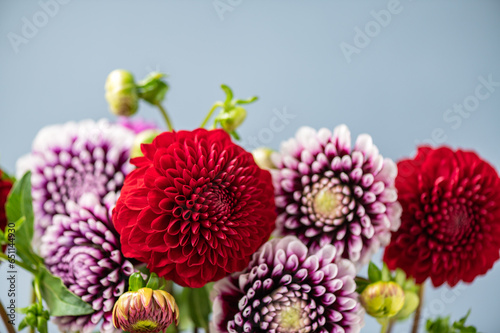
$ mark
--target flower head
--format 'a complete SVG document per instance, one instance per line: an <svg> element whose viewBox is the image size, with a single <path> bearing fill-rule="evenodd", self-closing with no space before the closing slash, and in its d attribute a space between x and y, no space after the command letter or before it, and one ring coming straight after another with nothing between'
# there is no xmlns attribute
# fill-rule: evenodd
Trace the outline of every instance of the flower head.
<svg viewBox="0 0 500 333"><path fill-rule="evenodd" d="M134 137L133 132L103 119L97 122L88 120L77 123L70 122L63 125L54 125L43 128L36 137L33 143L32 153L18 161L18 174L22 175L27 169L32 171L32 180L33 207L35 215L35 224L38 232L43 234L45 229L52 223L53 217L57 214L68 214L66 203L70 201L77 202L80 197L87 192L95 194L98 198L102 199L110 192L117 192L121 189L125 177L132 168L128 161L130 151Z"/></svg>
<svg viewBox="0 0 500 333"><path fill-rule="evenodd" d="M333 134L327 129L322 129L317 132L313 128L303 127L298 131L296 137L283 143L279 154L273 155L273 159L278 170L272 170L278 211L277 228L281 235L294 234L314 250L332 243L337 249L339 255L356 263L366 264L371 255L389 242L391 233L399 227L401 210L398 203L394 182L397 171L395 164L389 159L384 159L373 144L370 135L360 135L352 148L349 129L344 125L336 127Z"/></svg>
<svg viewBox="0 0 500 333"><path fill-rule="evenodd" d="M327 245L317 252L312 252L299 240L292 235L281 239L276 238L263 245L255 254L245 270L234 274L216 283L212 292L213 304L213 319L216 332L290 332L348 332L359 332L363 321L363 311L357 300L354 265L346 259L336 259L336 249L331 245Z"/></svg>
<svg viewBox="0 0 500 333"><path fill-rule="evenodd" d="M272 161L271 157L273 153L273 150L269 148L265 147L260 147L252 151L252 154L256 163L260 167L264 169L273 169L276 167L275 166Z"/></svg>
<svg viewBox="0 0 500 333"><path fill-rule="evenodd" d="M60 278L70 291L74 293L92 306L95 312L89 315L56 317L56 322L62 331L80 332L84 333L93 332L97 324L102 320L101 332L114 332L111 321L113 305L120 295L126 290L128 278L134 271L132 263L124 258L120 250L119 236L113 226L111 220L111 211L116 199L116 195L112 193L105 197L105 206L101 205L99 198L91 193L85 193L77 203L71 201L66 204L67 215L56 215L53 223L42 238L41 253L47 267L52 273Z"/></svg>
<svg viewBox="0 0 500 333"><path fill-rule="evenodd" d="M221 130L209 131L198 129L194 131L165 132L156 137L152 144L142 144L144 156L131 160L138 167L127 177L116 207L113 213L113 221L121 237L122 249L125 256L137 259L147 264L150 271L184 286L198 287L244 268L252 255L269 237L274 228L275 212L271 177L268 171L261 170L254 162L252 155L233 143L228 134Z"/></svg>
<svg viewBox="0 0 500 333"><path fill-rule="evenodd" d="M113 310L113 322L115 327L131 333L153 333L162 332L168 328L173 323L178 324L179 310L174 298L168 293L162 290L153 290L149 288L142 288L137 291L129 291L122 295L115 304Z"/></svg>
<svg viewBox="0 0 500 333"><path fill-rule="evenodd" d="M418 284L430 278L434 286L439 286L446 282L452 287L460 281L471 283L478 275L485 274L499 258L500 242L500 178L493 167L473 152L460 150L454 151L446 147L435 149L428 147L420 147L416 157L398 162L399 172L396 183L403 211L401 228L393 234L392 239L384 254L384 260L391 269L399 267L415 279Z"/></svg>
<svg viewBox="0 0 500 333"><path fill-rule="evenodd" d="M387 282L383 281L378 281L367 286L360 295L360 300L367 313L372 316L378 318L386 318L395 316L402 309L405 302L405 294L402 288L397 283L390 281Z"/></svg>
<svg viewBox="0 0 500 333"><path fill-rule="evenodd" d="M105 97L109 105L111 112L116 115L125 116L129 117L137 112L139 98L136 84L133 75L129 72L123 69L119 69L111 72L108 76L105 85Z"/></svg>

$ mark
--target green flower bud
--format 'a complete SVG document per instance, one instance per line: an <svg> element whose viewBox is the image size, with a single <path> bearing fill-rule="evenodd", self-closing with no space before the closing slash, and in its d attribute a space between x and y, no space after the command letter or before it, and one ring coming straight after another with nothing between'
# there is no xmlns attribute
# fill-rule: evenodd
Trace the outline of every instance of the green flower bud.
<svg viewBox="0 0 500 333"><path fill-rule="evenodd" d="M47 333L47 318L46 320L43 316L39 316L38 318L37 316L37 330L41 333Z"/></svg>
<svg viewBox="0 0 500 333"><path fill-rule="evenodd" d="M369 315L370 315L376 318L393 317L402 309L405 301L405 295L403 290L396 282L388 282L380 281L368 285L361 294L360 299L361 303Z"/></svg>
<svg viewBox="0 0 500 333"><path fill-rule="evenodd" d="M110 108L111 112L116 115L123 116L131 116L137 112L139 99L136 86L133 75L125 70L119 69L113 71L108 75L105 86L105 96Z"/></svg>
<svg viewBox="0 0 500 333"><path fill-rule="evenodd" d="M419 297L415 292L406 290L408 291L403 292L405 293L405 300L404 304L402 308L397 314L396 319L399 320L404 320L408 318L417 308L420 302Z"/></svg>
<svg viewBox="0 0 500 333"><path fill-rule="evenodd" d="M154 138L162 132L160 130L152 129L148 129L150 130L145 130L137 134L132 145L130 157L133 158L143 156L143 154L141 148L141 144L150 143L154 140Z"/></svg>
<svg viewBox="0 0 500 333"><path fill-rule="evenodd" d="M260 168L265 169L276 169L276 167L272 161L271 158L273 151L272 149L265 147L260 147L252 151L252 154L256 163Z"/></svg>
<svg viewBox="0 0 500 333"><path fill-rule="evenodd" d="M152 72L143 80L139 82L138 86L139 96L146 101L154 105L156 105L163 101L167 92L169 88L168 84L162 79L167 75L157 72Z"/></svg>
<svg viewBox="0 0 500 333"><path fill-rule="evenodd" d="M28 312L26 315L26 320L27 324L31 327L36 327L37 322L37 318L36 314L32 312Z"/></svg>
<svg viewBox="0 0 500 333"><path fill-rule="evenodd" d="M235 131L244 121L247 115L246 111L242 106L237 106L221 114L218 118L221 126L226 132L230 133Z"/></svg>

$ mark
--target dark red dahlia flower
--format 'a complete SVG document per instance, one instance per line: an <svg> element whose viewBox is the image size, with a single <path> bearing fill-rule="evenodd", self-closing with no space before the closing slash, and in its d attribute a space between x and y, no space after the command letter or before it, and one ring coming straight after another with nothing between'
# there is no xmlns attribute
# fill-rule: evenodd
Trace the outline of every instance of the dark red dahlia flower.
<svg viewBox="0 0 500 333"><path fill-rule="evenodd" d="M125 256L137 259L147 264L150 270L183 286L200 287L208 282L217 280L233 272L241 270L248 264L251 256L269 237L273 229L276 217L272 183L270 173L259 168L255 163L251 154L232 142L228 134L221 130L207 131L203 129L192 131L166 132L159 135L151 144L142 144L144 156L131 160L138 168L128 175L113 214L113 222L121 236L122 250Z"/></svg>
<svg viewBox="0 0 500 333"><path fill-rule="evenodd" d="M500 178L493 167L473 152L460 150L454 151L446 147L435 149L428 147L419 147L416 158L399 161L398 166L398 175L396 179L399 200L403 208L402 221L400 229L393 233L392 239L384 254L384 260L391 269L401 268L408 274L415 277L417 283L421 283L430 277L434 286L439 286L446 282L452 287L460 281L471 283L477 276L486 273L499 257L500 243Z"/></svg>
<svg viewBox="0 0 500 333"><path fill-rule="evenodd" d="M0 168L0 228L3 232L5 230L7 223L7 219L5 210L5 206L7 199L9 193L12 187L12 181L7 177L6 176ZM5 250L5 247L3 247L2 250Z"/></svg>

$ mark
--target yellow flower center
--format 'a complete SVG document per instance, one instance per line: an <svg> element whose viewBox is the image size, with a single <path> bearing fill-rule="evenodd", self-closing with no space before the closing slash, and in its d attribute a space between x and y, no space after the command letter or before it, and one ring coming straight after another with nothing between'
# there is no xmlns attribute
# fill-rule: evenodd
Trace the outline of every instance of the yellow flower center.
<svg viewBox="0 0 500 333"><path fill-rule="evenodd" d="M281 316L281 321L280 325L284 330L288 332L289 331L296 330L300 328L300 322L301 316L300 309L299 309L295 307L290 307L287 309L282 311Z"/></svg>
<svg viewBox="0 0 500 333"><path fill-rule="evenodd" d="M338 194L333 192L330 188L325 187L318 192L315 196L313 202L314 211L318 214L325 216L331 216L339 205Z"/></svg>
<svg viewBox="0 0 500 333"><path fill-rule="evenodd" d="M133 329L137 331L142 331L146 332L151 330L155 330L158 326L158 323L155 322L150 320L140 320L138 321L132 325Z"/></svg>

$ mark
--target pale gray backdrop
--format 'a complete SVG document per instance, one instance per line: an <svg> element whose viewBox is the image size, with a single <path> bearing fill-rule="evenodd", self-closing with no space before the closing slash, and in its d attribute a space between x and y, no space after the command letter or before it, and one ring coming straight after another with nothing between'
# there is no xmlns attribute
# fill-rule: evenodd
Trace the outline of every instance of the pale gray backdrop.
<svg viewBox="0 0 500 333"><path fill-rule="evenodd" d="M140 78L154 68L170 74L171 90L166 104L177 128L191 129L197 127L214 101L223 97L219 84L228 83L240 98L257 94L261 100L248 108L249 117L241 132L246 148L258 144L277 147L282 140L291 137L300 125L331 128L341 123L347 123L354 134L370 132L383 155L396 159L413 154L416 144L424 141L474 149L499 168L500 84L489 84L490 91L480 88L480 99L474 96L483 79L500 83L500 1L494 1L285 1L228 0L182 1L60 1L56 7L50 0L34 1L0 0L0 164L13 173L16 159L27 152L37 131L45 125L89 118L110 117L102 92L106 75L115 68L127 68ZM451 291L445 288L427 291L426 313L433 315L451 314L455 320L472 308L470 320L483 332L498 333L500 298L500 264L483 277L477 278L472 286L460 286ZM29 277L19 273L17 306L25 306L29 297ZM156 110L143 106L139 112L145 118L161 122ZM291 115L282 126L272 126L277 112ZM362 332L379 332L379 326L370 318ZM1 266L0 285L6 286L5 264ZM467 104L460 113L454 112L454 104ZM5 304L8 295L2 286L0 297ZM407 324L397 328L394 332L408 332Z"/></svg>

